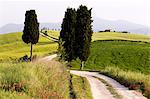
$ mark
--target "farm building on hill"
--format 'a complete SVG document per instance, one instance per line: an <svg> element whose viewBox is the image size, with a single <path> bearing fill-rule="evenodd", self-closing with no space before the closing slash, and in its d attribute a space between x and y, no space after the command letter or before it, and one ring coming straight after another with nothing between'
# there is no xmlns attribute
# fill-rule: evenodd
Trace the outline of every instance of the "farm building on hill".
<svg viewBox="0 0 150 99"><path fill-rule="evenodd" d="M107 29L103 32L111 32L112 29Z"/></svg>

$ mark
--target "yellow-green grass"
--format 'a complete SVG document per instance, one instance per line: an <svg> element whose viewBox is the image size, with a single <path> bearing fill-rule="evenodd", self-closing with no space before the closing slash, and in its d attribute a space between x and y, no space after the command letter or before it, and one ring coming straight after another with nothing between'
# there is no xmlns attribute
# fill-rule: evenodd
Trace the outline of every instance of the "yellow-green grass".
<svg viewBox="0 0 150 99"><path fill-rule="evenodd" d="M57 61L54 60L49 62L45 62L39 63L41 62L25 63L0 63L0 99L6 99L4 98L15 99L34 99L32 98L41 99L69 99L70 97L70 84L69 79L70 81L70 75L64 65ZM72 82L72 88L75 95L76 99L92 99L92 95L90 90L90 86L89 83L86 78L73 75L72 76L71 80Z"/></svg>
<svg viewBox="0 0 150 99"><path fill-rule="evenodd" d="M69 99L69 74L64 66L60 63L56 61L51 61L47 63L19 63L15 64L11 63L0 63L0 99L7 99L5 98L14 99L34 99L32 98L41 99Z"/></svg>
<svg viewBox="0 0 150 99"><path fill-rule="evenodd" d="M20 57L24 56L26 53L29 57L30 47L30 45L25 44L22 40L22 32L15 32L17 33L1 34L0 37L0 61L8 60L17 59ZM126 40L141 41L150 42L150 36L141 35L137 34L120 33L112 32L104 32L100 33L93 33L92 39L93 41L98 40L111 40L115 39L120 40ZM33 46L33 55L41 56L45 55L49 55L47 54L55 52L57 51L57 47L58 45L52 41L42 36L40 36L39 43ZM59 36L59 31L55 31L49 30L48 33L48 35L58 38Z"/></svg>
<svg viewBox="0 0 150 99"><path fill-rule="evenodd" d="M94 99L92 97L92 93L91 92L89 83L85 77L78 76L74 75L72 75L72 78L73 90L76 97L76 99Z"/></svg>
<svg viewBox="0 0 150 99"><path fill-rule="evenodd" d="M92 37L92 41L101 40L124 40L139 41L150 42L150 36L141 34L137 34L127 33L111 32L94 32ZM53 35L51 36L58 37L59 35L59 31L48 31L48 34Z"/></svg>
<svg viewBox="0 0 150 99"><path fill-rule="evenodd" d="M149 99L150 97L150 75L147 75L139 72L135 72L128 70L124 70L122 69L118 66L109 66L107 67L106 67L100 71L102 73L113 78L119 82L127 87L129 87L129 89L132 89L141 91L143 94L144 95Z"/></svg>
<svg viewBox="0 0 150 99"><path fill-rule="evenodd" d="M47 31L48 35L58 38L60 33L60 31L57 31L49 30Z"/></svg>
<svg viewBox="0 0 150 99"><path fill-rule="evenodd" d="M140 34L134 34L124 33L110 32L101 32L99 33L93 33L92 41L93 39L93 41L98 40L116 40L114 39L121 40L126 40L137 41L141 41L150 42L150 36L148 36Z"/></svg>
<svg viewBox="0 0 150 99"><path fill-rule="evenodd" d="M30 51L30 44L27 44L22 41L22 32L16 32L18 33L13 33L0 35L0 61L10 60L19 58L25 55L28 55L29 57ZM54 42L42 36L40 36L39 40L39 44L38 42L37 44L33 46L33 55L43 56L44 55L48 55L50 53L56 52L57 50L57 43ZM52 33L53 35L55 34L53 33Z"/></svg>

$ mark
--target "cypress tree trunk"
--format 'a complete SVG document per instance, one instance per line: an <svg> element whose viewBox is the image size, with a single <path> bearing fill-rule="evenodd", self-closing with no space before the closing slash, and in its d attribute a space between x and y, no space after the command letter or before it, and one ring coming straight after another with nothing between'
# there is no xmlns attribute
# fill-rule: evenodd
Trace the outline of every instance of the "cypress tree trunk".
<svg viewBox="0 0 150 99"><path fill-rule="evenodd" d="M31 44L30 55L30 61L32 61L32 42Z"/></svg>
<svg viewBox="0 0 150 99"><path fill-rule="evenodd" d="M71 67L71 61L69 61L68 64L69 69L71 69L72 65Z"/></svg>
<svg viewBox="0 0 150 99"><path fill-rule="evenodd" d="M84 66L84 61L81 61L80 71L81 70L83 70Z"/></svg>

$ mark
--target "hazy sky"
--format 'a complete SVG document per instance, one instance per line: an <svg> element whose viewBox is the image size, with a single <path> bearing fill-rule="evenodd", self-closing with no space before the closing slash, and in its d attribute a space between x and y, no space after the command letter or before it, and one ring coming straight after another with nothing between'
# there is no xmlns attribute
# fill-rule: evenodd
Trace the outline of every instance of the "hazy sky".
<svg viewBox="0 0 150 99"><path fill-rule="evenodd" d="M6 24L11 23L23 24L24 21L25 11L31 9L35 9L38 17L39 22L61 22L64 16L64 11L69 7L73 7L77 8L80 4L87 5L89 8L93 8L92 12L92 16L93 16L109 20L125 20L140 24L142 24L150 27L150 0L17 0L19 1L13 0L0 0L0 26L2 26Z"/></svg>

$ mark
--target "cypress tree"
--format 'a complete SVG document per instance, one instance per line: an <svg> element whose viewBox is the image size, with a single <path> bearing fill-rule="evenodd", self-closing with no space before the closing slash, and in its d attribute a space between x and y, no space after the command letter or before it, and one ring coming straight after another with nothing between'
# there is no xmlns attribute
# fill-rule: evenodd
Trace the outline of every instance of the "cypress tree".
<svg viewBox="0 0 150 99"><path fill-rule="evenodd" d="M77 58L75 56L75 47L74 49L75 45L75 36L76 20L76 13L75 9L70 8L69 7L65 13L65 16L62 23L61 28L61 30L59 40L59 51L61 55L61 58L69 62L70 63L73 59Z"/></svg>
<svg viewBox="0 0 150 99"><path fill-rule="evenodd" d="M76 49L77 55L81 61L81 68L79 69L83 69L85 61L87 60L90 53L91 38L93 31L92 32L92 27L91 23L92 23L91 17L92 19L91 14L91 10L93 9L87 10L89 9L85 6L83 6L81 5L77 10L77 16L76 20L77 18L76 29Z"/></svg>
<svg viewBox="0 0 150 99"><path fill-rule="evenodd" d="M24 28L23 32L22 39L26 44L30 43L31 44L30 55L30 62L32 59L32 45L37 43L39 39L39 24L37 18L37 16L35 10L28 10L30 11L26 11L25 17Z"/></svg>

